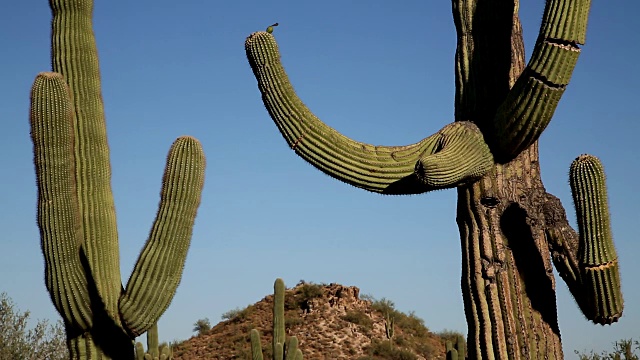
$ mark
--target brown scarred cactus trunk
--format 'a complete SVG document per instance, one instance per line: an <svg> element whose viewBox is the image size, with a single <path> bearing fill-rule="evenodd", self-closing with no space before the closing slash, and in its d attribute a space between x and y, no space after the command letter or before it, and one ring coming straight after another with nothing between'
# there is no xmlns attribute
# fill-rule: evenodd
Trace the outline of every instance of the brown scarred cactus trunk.
<svg viewBox="0 0 640 360"><path fill-rule="evenodd" d="M554 280L549 249L545 239L543 207L546 192L541 181L537 147L537 142L509 163L496 165L482 180L470 186L458 188L457 221L461 236L462 258L462 287L468 330L468 351L470 359L562 359L563 355L557 318ZM488 140L492 141L491 125L498 108L525 67L522 31L517 13L517 1L510 6L488 2L454 1L453 12L458 35L456 58L456 121L472 119L480 127Z"/></svg>
<svg viewBox="0 0 640 360"><path fill-rule="evenodd" d="M555 281L553 277L550 252L545 238L543 209L546 194L540 178L537 146L533 146L507 165L499 165L478 183L458 190L457 221L460 229L463 261L462 282L463 297L468 328L468 350L470 359L563 359L557 318L555 296Z"/></svg>

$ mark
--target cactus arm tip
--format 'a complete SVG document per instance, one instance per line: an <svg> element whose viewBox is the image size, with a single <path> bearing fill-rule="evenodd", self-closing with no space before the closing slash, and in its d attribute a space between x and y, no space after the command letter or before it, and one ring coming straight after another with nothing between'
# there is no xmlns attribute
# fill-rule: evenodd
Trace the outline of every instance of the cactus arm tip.
<svg viewBox="0 0 640 360"><path fill-rule="evenodd" d="M581 155L572 162L569 173L570 186L578 225L577 233L570 225L559 198L547 193L544 209L546 235L555 267L567 285L579 308L588 320L602 325L615 323L622 315L624 306L620 283L618 258L614 244L611 230L604 169L599 159L590 155Z"/></svg>
<svg viewBox="0 0 640 360"><path fill-rule="evenodd" d="M589 312L585 315L594 322L602 325L616 322L622 315L624 305L621 291L618 258L613 239L611 228L604 167L597 157L590 155L581 155L572 162L569 173L570 184L579 230L579 239L578 258L582 282L585 287Z"/></svg>

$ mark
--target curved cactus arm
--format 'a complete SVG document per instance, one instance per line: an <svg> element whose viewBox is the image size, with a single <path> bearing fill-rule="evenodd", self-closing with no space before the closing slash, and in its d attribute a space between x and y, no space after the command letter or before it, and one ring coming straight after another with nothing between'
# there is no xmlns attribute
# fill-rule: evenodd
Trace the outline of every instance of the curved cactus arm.
<svg viewBox="0 0 640 360"><path fill-rule="evenodd" d="M148 330L159 318L169 305L180 281L188 249L204 183L205 159L201 144L194 138L185 136L177 139L172 146L168 156L163 182L159 209L148 240L139 257L120 301L120 308L123 324L130 333L137 336Z"/></svg>
<svg viewBox="0 0 640 360"><path fill-rule="evenodd" d="M476 125L470 122L456 122L446 126L433 136L438 136L437 147L420 158L416 165L415 172L419 180L430 189L440 189L453 187L471 183L482 177L485 173L493 167L494 163L493 157L480 131Z"/></svg>
<svg viewBox="0 0 640 360"><path fill-rule="evenodd" d="M570 182L580 233L575 232L567 222L565 213L559 199L549 194L545 205L546 235L551 251L555 267L567 285L582 312L589 320L599 324L610 324L617 321L623 313L623 300L621 291L617 256L611 234L604 170L599 160L595 156L583 155L573 161L570 172Z"/></svg>
<svg viewBox="0 0 640 360"><path fill-rule="evenodd" d="M121 294L122 284L121 280L115 209L111 188L111 177L104 111L100 86L100 77L97 50L92 27L93 0L49 0L53 15L51 36L52 42L52 66L54 71L63 75L71 90L75 111L75 133L76 189L78 196L84 242L83 247L100 298L111 318L118 322L118 300Z"/></svg>
<svg viewBox="0 0 640 360"><path fill-rule="evenodd" d="M615 322L622 315L623 305L618 264L618 258L614 244L611 230L604 169L599 159L590 155L582 155L572 163L570 171L570 182L578 223L580 239L580 245L578 249L581 276L587 291L588 303L592 314L585 314L596 323L608 323Z"/></svg>
<svg viewBox="0 0 640 360"><path fill-rule="evenodd" d="M580 53L578 45L585 43L590 0L548 0L546 4L540 32L531 58L526 68L516 82L499 109L494 120L495 134L495 145L492 149L496 158L503 162L511 160L537 140L549 123L558 103L568 84Z"/></svg>
<svg viewBox="0 0 640 360"><path fill-rule="evenodd" d="M475 179L480 171L485 171L493 165L493 159L479 131L469 124L464 136L451 143L451 151L443 151L433 158L429 157L450 144L442 140L443 134L457 127L446 127L439 132L414 144L405 146L377 146L355 141L341 134L318 119L303 103L296 94L281 63L278 47L273 35L267 32L256 32L249 36L245 43L246 53L262 94L263 103L283 136L289 145L297 154L320 170L337 179L352 185L369 191L388 194L414 194L441 188L452 187L470 181L469 174ZM478 150L480 155L468 157L469 152L475 154ZM475 151L462 151L466 147ZM463 147L455 147L460 143ZM419 176L424 182L418 181Z"/></svg>
<svg viewBox="0 0 640 360"><path fill-rule="evenodd" d="M92 312L87 278L79 254L83 235L79 230L80 216L75 185L74 135L73 120L74 115L68 87L60 73L40 73L36 78L32 88L30 117L31 135L34 146L34 159L38 189L38 225L40 230L42 250L45 258L45 282L55 307L68 325L87 331L92 325Z"/></svg>

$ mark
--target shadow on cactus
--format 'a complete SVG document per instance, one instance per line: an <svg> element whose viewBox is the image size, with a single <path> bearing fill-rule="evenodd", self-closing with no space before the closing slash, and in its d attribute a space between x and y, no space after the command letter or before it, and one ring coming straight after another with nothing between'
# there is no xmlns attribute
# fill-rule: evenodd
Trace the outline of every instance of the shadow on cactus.
<svg viewBox="0 0 640 360"><path fill-rule="evenodd" d="M545 190L540 174L538 139L550 122L557 106L569 83L586 37L591 0L547 0L538 37L529 62L525 63L524 46L517 2L466 0L452 0L453 20L458 34L455 61L455 121L417 143L401 146L375 146L348 138L319 120L297 95L283 67L273 27L252 34L245 40L245 50L266 110L293 152L329 176L361 189L382 194L405 195L423 193L439 189L456 188L458 193L457 222L459 228L462 259L461 285L468 330L468 355L470 359L563 358L552 267L552 263L568 287L586 318L597 324L612 324L622 315L623 305L617 255L612 240L603 168L598 159L589 155L579 156L570 168L571 187L579 228L577 233L570 225L560 200Z"/></svg>
<svg viewBox="0 0 640 360"><path fill-rule="evenodd" d="M186 136L178 138L170 148L163 178L158 212L148 238L125 288L121 284L118 240L113 196L111 189L111 172L102 99L96 46L92 26L93 1L89 0L50 0L52 15L52 72L39 73L32 87L30 118L38 192L38 209L37 218L45 264L45 282L51 298L65 324L68 345L72 359L134 359L133 339L151 328L170 304L181 278L204 181L205 159L201 145L196 139Z"/></svg>

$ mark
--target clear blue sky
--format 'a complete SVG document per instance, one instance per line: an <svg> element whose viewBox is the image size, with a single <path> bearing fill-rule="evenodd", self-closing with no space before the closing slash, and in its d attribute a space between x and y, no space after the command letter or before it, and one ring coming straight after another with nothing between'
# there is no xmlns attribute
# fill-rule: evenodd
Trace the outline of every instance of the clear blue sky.
<svg viewBox="0 0 640 360"><path fill-rule="evenodd" d="M461 256L455 216L455 190L405 197L390 197L369 193L338 182L305 163L289 149L264 109L242 46L247 35L277 21L281 24L276 30L284 64L301 98L323 121L356 140L382 145L407 145L431 134L453 120L455 30L449 1L320 1L106 1L96 0L94 25L99 49L119 227L123 283L127 279L155 215L166 151L177 135L190 134L202 140L208 159L206 183L183 279L173 302L159 323L162 340L188 339L195 321L206 316L215 324L224 311L256 302L271 292L274 279L281 276L289 286L302 280L360 286L361 292L391 299L403 311L414 310L432 330L452 329L466 332L460 288ZM619 323L608 327L595 326L583 318L561 279L557 277L559 320L567 358L574 358L573 349L604 349L620 337L640 337L640 270L638 233L640 196L635 183L640 176L637 146L640 74L638 68L637 26L638 2L625 1L625 6L594 0L587 39L571 83L551 123L540 140L542 173L547 190L561 198L575 225L567 177L570 161L583 152L601 157L607 172L614 235L621 264L626 313ZM43 264L35 218L36 189L28 124L29 90L36 73L49 69L50 12L47 1L11 1L0 23L0 46L3 50L0 93L0 185L0 290L8 293L21 309L30 309L34 318L58 319L44 286ZM529 55L542 17L543 1L522 1L521 12Z"/></svg>

